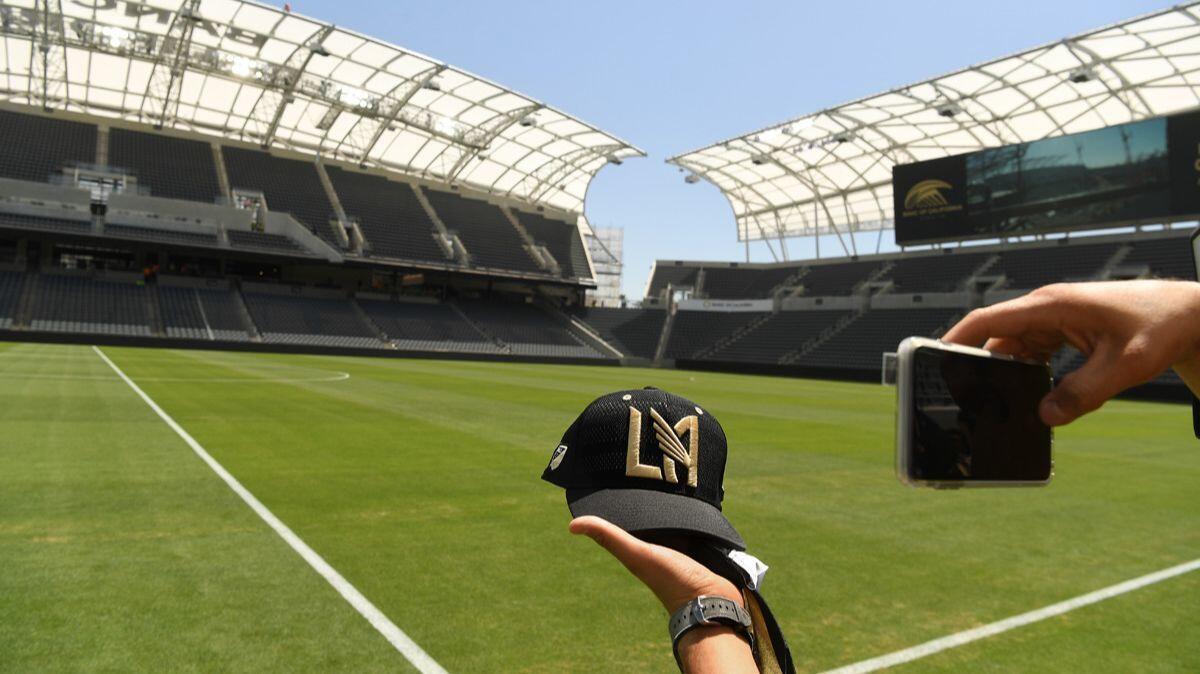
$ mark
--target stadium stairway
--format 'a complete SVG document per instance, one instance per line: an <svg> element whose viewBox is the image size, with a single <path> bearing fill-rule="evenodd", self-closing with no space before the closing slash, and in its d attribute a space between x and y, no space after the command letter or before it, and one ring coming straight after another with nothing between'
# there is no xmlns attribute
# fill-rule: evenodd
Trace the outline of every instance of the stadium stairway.
<svg viewBox="0 0 1200 674"><path fill-rule="evenodd" d="M35 270L26 273L17 305L13 321L13 326L18 329L26 329L29 325L36 300L39 278L39 273Z"/></svg>
<svg viewBox="0 0 1200 674"><path fill-rule="evenodd" d="M233 294L237 304L237 311L243 322L245 328L252 342L263 342L262 337L252 317L244 297L240 281L236 279L232 279L232 286Z"/></svg>
<svg viewBox="0 0 1200 674"><path fill-rule="evenodd" d="M862 280L853 287L851 294L872 293L871 287L890 274L896 263L889 260L871 272ZM892 285L889 281L884 289L885 293Z"/></svg>
<svg viewBox="0 0 1200 674"><path fill-rule="evenodd" d="M668 307L667 313L653 358L654 364L662 364L670 341L671 334L674 324L676 312Z"/></svg>
<svg viewBox="0 0 1200 674"><path fill-rule="evenodd" d="M158 284L151 282L147 282L147 292L144 294L147 314L152 334L156 336L165 336L166 332L163 319Z"/></svg>
<svg viewBox="0 0 1200 674"><path fill-rule="evenodd" d="M437 234L435 238L438 244L442 248L446 258L454 260L463 266L469 266L471 262L470 253L458 237L450 234L444 222L434 208L421 188L415 184L411 184L410 186L421 206L435 227Z"/></svg>
<svg viewBox="0 0 1200 674"><path fill-rule="evenodd" d="M530 235L525 227L510 208L501 208L500 210L511 225L517 232L523 242L526 251L541 268L545 272L554 276L562 276L562 269L558 262L546 248L537 244Z"/></svg>
<svg viewBox="0 0 1200 674"><path fill-rule="evenodd" d="M837 336L841 332L856 320L866 313L865 309L854 312L839 320L816 337L797 348L780 356L777 362L784 365L790 365L798 363L806 355Z"/></svg>
<svg viewBox="0 0 1200 674"><path fill-rule="evenodd" d="M1133 251L1133 246L1127 244L1119 246L1113 254L1097 274L1098 279L1107 279L1112 278L1113 273L1129 256Z"/></svg>
<svg viewBox="0 0 1200 674"><path fill-rule="evenodd" d="M466 324L489 341L495 344L502 353L511 353L511 348L502 340L492 334L477 322L470 317L456 302L450 301L446 304L451 307Z"/></svg>
<svg viewBox="0 0 1200 674"><path fill-rule="evenodd" d="M802 283L804 277L809 271L809 267L800 267L783 281L771 289L767 296L774 299L780 299L792 296L801 292L803 288Z"/></svg>
<svg viewBox="0 0 1200 674"><path fill-rule="evenodd" d="M593 328L577 318L566 313L558 307L547 301L541 300L538 305L560 323L579 340L604 356L623 359L629 356L620 349L607 341Z"/></svg>
<svg viewBox="0 0 1200 674"><path fill-rule="evenodd" d="M978 280L989 275L990 270L996 266L1000 260L1000 256L996 254L991 254L985 261L972 271L968 277L964 280L963 285L973 293L978 285Z"/></svg>
<svg viewBox="0 0 1200 674"><path fill-rule="evenodd" d="M628 308L578 307L571 310L570 314L583 323L610 345L622 352L622 362L631 364L644 365L651 363L662 331L662 326L666 316L666 311L658 308L646 308L632 309Z"/></svg>
<svg viewBox="0 0 1200 674"><path fill-rule="evenodd" d="M365 311L356 298L352 297L350 301L351 306L355 313L357 313L361 321L383 342L391 348L396 348L386 333L366 311Z"/></svg>
<svg viewBox="0 0 1200 674"><path fill-rule="evenodd" d="M349 221L339 196L333 185L319 156L313 164L319 181L333 210L339 226L331 226L338 241L344 249L355 249L355 252L362 253L362 240L360 231L358 241L351 241L346 234L346 227Z"/></svg>
<svg viewBox="0 0 1200 674"><path fill-rule="evenodd" d="M715 353L733 345L773 319L777 314L773 311L754 318L748 323L737 328L730 334L718 339L710 345L700 350L694 355L694 359L708 359Z"/></svg>

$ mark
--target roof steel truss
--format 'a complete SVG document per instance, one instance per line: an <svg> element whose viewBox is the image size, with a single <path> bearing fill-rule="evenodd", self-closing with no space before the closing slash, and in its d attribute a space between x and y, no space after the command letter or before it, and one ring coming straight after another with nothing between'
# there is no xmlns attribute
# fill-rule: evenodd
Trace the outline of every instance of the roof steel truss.
<svg viewBox="0 0 1200 674"><path fill-rule="evenodd" d="M731 203L742 241L883 229L892 227L891 166L1098 128L1181 111L1200 105L1200 4L1192 2L942 76L821 111L668 159L672 163L716 185Z"/></svg>
<svg viewBox="0 0 1200 674"><path fill-rule="evenodd" d="M438 181L453 182L566 212L581 212L589 182L608 161L644 155L641 150L538 101L425 56L303 16L244 0L0 0L0 99L52 109L56 107L218 135L385 168ZM550 173L559 178L546 190L542 178ZM599 157L597 161L577 161L580 155Z"/></svg>

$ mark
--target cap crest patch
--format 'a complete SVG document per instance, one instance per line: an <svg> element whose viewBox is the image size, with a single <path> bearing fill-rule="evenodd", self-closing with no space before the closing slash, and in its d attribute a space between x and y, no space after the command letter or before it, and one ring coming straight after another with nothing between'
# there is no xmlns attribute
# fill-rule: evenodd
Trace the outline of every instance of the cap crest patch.
<svg viewBox="0 0 1200 674"><path fill-rule="evenodd" d="M663 454L661 471L657 466L640 463L642 413L630 405L627 441L626 476L662 480L677 485L676 463L682 464L688 471L687 485L695 488L698 484L699 434L698 416L694 415L685 416L673 426L651 406L650 413L659 447ZM686 448L682 440L682 435L688 435L688 442Z"/></svg>
<svg viewBox="0 0 1200 674"><path fill-rule="evenodd" d="M549 464L549 469L552 471L558 468L562 461L568 448L566 444L561 444L553 451Z"/></svg>

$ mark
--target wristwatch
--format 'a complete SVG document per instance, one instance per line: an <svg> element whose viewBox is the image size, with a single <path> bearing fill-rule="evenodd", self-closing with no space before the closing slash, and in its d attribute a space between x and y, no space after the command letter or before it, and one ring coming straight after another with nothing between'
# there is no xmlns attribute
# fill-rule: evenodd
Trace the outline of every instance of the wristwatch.
<svg viewBox="0 0 1200 674"><path fill-rule="evenodd" d="M755 645L751 629L752 621L748 612L735 602L723 597L702 595L690 601L674 613L670 619L668 627L676 660L682 670L678 649L680 641L685 634L698 627L705 626L729 626L740 636L747 640L753 650Z"/></svg>

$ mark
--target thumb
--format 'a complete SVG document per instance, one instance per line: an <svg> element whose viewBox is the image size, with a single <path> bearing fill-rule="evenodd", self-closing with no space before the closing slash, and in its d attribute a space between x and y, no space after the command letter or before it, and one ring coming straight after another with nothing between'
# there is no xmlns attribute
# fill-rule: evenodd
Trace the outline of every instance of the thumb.
<svg viewBox="0 0 1200 674"><path fill-rule="evenodd" d="M1062 378L1050 393L1045 396L1039 406L1039 416L1047 426L1058 426L1068 424L1083 415L1099 408L1108 400L1126 388L1139 382L1129 370L1128 364L1109 355L1108 350L1097 350L1078 370Z"/></svg>
<svg viewBox="0 0 1200 674"><path fill-rule="evenodd" d="M595 516L583 516L570 521L569 530L572 534L588 536L614 556L631 571L637 574L640 570L641 562L650 554L649 545L608 521Z"/></svg>

